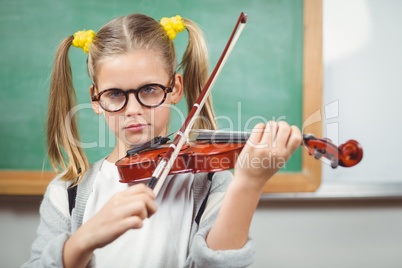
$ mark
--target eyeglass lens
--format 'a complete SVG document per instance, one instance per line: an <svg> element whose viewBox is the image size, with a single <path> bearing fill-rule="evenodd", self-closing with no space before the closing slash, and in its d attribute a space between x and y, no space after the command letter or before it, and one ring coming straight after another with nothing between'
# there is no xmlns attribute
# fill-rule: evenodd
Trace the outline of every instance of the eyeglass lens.
<svg viewBox="0 0 402 268"><path fill-rule="evenodd" d="M128 97L128 93L120 89L110 89L103 93L100 97L100 103L103 108L109 111L117 111L123 108L127 102L126 98ZM163 101L165 97L165 93L164 89L157 85L146 85L139 90L137 97L137 99L142 105L151 107L160 105Z"/></svg>

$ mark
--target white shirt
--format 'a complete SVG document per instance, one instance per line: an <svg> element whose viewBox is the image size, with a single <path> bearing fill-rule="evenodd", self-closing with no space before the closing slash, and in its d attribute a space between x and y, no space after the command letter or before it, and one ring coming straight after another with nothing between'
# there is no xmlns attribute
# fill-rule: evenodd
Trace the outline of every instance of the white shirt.
<svg viewBox="0 0 402 268"><path fill-rule="evenodd" d="M193 210L193 201L192 190L193 178L192 174L177 176L168 176L156 199L158 210L151 218L145 220L142 229L129 230L113 242L102 248L95 250L94 253L96 260L96 267L127 267L128 262L131 267L182 267L186 260ZM93 190L87 202L83 220L83 224L95 215L113 195L128 188L131 185L124 183L120 183L117 168L114 164L105 160L102 165L93 184Z"/></svg>

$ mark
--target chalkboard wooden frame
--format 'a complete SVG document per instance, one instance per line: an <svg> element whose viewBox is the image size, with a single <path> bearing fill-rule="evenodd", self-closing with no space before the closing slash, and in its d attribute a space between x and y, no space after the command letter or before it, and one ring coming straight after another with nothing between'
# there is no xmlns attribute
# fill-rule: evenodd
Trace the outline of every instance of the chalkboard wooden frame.
<svg viewBox="0 0 402 268"><path fill-rule="evenodd" d="M304 0L304 33L303 56L303 122L307 122L308 118L316 112L321 110L322 106L322 0ZM283 192L311 192L317 190L321 182L321 162L308 155L307 150L302 149L302 168L301 172L289 173L278 173L268 182L264 188L264 193ZM43 195L49 182L57 175L53 172L29 171L6 171L4 170L0 172L0 194L5 195ZM322 133L322 125L320 121L304 127L303 133L313 133L319 138Z"/></svg>
<svg viewBox="0 0 402 268"><path fill-rule="evenodd" d="M322 106L322 0L304 0L304 34L303 57L303 121L306 126L303 129L303 133L312 133L317 137L321 137L322 133L322 125L321 121L310 124L308 122L316 112L321 110ZM321 183L321 161L317 161L314 157L308 155L307 150L302 149L302 168L301 172L295 173L278 173L268 181L264 188L264 193L283 192L311 192L317 190Z"/></svg>

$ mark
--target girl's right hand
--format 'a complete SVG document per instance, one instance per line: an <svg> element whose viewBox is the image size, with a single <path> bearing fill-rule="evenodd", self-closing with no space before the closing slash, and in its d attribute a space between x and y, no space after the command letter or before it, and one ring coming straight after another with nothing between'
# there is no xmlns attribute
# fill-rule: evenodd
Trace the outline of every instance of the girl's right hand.
<svg viewBox="0 0 402 268"><path fill-rule="evenodd" d="M156 212L157 208L155 201L155 195L153 191L144 184L136 184L121 192L113 196L97 214L83 225L66 241L63 252L63 258L65 267L75 267L88 264L86 263L80 263L85 259L89 260L94 250L105 246L112 242L130 229L137 229L142 227L144 219L151 217ZM81 260L79 264L71 261L77 258Z"/></svg>

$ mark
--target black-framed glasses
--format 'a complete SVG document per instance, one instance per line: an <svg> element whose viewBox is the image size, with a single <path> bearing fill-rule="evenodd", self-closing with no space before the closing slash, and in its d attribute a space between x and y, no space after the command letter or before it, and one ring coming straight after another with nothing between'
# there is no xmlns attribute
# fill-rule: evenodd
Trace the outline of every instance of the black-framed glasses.
<svg viewBox="0 0 402 268"><path fill-rule="evenodd" d="M117 112L123 109L127 105L128 99L130 93L134 93L138 102L143 106L149 108L154 108L160 106L166 99L167 94L172 92L175 82L175 75L174 73L170 86L168 87L155 83L145 85L137 89L124 90L116 88L107 89L101 92L97 95L91 97L92 101L97 101L103 110L110 112Z"/></svg>

